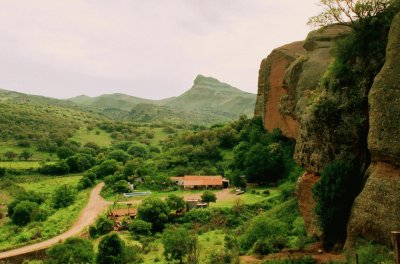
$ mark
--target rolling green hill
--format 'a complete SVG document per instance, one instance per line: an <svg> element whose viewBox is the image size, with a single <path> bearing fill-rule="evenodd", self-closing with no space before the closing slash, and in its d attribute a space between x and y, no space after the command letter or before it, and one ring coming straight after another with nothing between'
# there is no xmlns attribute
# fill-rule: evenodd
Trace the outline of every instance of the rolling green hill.
<svg viewBox="0 0 400 264"><path fill-rule="evenodd" d="M123 94L108 94L95 97L90 97L83 95L67 100L84 109L90 110L101 113L110 118L124 121L147 122L151 123L156 122L192 123L204 125L208 125L220 122L224 122L236 119L242 114L252 116L256 98L254 94L244 92L225 83L223 83L214 78L199 75L194 81L193 87L180 96L168 98L161 100L149 100Z"/></svg>

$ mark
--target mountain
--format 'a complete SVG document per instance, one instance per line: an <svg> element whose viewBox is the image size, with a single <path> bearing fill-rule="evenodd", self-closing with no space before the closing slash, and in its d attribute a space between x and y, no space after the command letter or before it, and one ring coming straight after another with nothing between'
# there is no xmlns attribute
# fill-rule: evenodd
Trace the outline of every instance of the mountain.
<svg viewBox="0 0 400 264"><path fill-rule="evenodd" d="M92 97L81 95L67 100L84 109L101 113L113 119L128 121L147 122L172 122L177 123L181 122L205 125L237 119L242 114L252 116L256 98L255 94L248 93L240 90L228 84L221 82L214 78L198 75L194 81L193 86L187 91L180 96L168 98L161 100L150 100L118 93L114 94L107 94L96 97Z"/></svg>
<svg viewBox="0 0 400 264"><path fill-rule="evenodd" d="M190 90L175 98L165 103L166 106L187 111L208 111L230 115L234 118L238 117L241 114L245 114L251 116L255 105L255 95L250 93L244 92L225 83L223 83L214 78L198 75L194 81L194 83Z"/></svg>

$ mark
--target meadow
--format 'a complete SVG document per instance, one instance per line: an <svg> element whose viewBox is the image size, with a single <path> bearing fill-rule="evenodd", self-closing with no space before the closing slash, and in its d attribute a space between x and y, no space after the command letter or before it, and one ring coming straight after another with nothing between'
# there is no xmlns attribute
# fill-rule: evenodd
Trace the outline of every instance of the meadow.
<svg viewBox="0 0 400 264"><path fill-rule="evenodd" d="M0 220L0 251L38 242L54 236L66 231L74 222L87 202L90 191L89 189L84 191L79 192L73 204L65 208L62 208L57 210L53 209L50 203L51 199L47 199L40 207L49 211L50 215L45 221L39 222L33 222L23 227L19 227L12 223L9 218L4 218ZM16 186L23 188L22 190L39 192L45 194L45 196L50 197L56 188L63 184L72 185L76 185L81 177L78 175L72 175L61 177L49 177L37 175L33 175L29 176L16 176L15 178Z"/></svg>

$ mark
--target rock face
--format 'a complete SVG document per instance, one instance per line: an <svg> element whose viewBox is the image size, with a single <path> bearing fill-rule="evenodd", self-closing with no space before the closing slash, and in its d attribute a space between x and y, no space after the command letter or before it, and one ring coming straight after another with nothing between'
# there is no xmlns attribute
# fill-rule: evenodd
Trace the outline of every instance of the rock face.
<svg viewBox="0 0 400 264"><path fill-rule="evenodd" d="M327 68L331 59L330 52L333 43L349 31L349 27L334 25L321 30L314 31L310 33L305 41L295 42L281 47L274 50L267 58L262 61L259 72L258 89L257 100L255 110L255 116L259 116L263 117L264 127L269 131L277 128L281 129L284 135L293 139L297 139L299 132L299 120L304 107L306 103L305 94L319 86L319 81Z"/></svg>
<svg viewBox="0 0 400 264"><path fill-rule="evenodd" d="M352 212L348 226L348 234L346 246L351 247L358 235L381 243L390 244L390 232L396 230L400 230L400 113L400 84L399 80L400 72L400 12L393 21L389 36L386 61L384 66L379 74L375 79L374 83L369 95L370 117L370 128L368 138L368 146L372 156L372 162L370 166L371 173L362 192L356 199L353 206Z"/></svg>
<svg viewBox="0 0 400 264"><path fill-rule="evenodd" d="M316 129L317 133L312 133L312 141L307 129L299 128L302 126L307 127L307 122L315 123L310 119L302 120L306 115L308 101L314 96L313 92L319 87L319 83L331 60L330 51L336 41L351 30L345 26L334 25L309 33L305 41L292 43L276 49L262 62L259 70L258 91L255 115L262 117L266 129L270 131L276 128L281 129L284 135L297 140L296 147L296 157L298 162L310 172L299 179L296 192L299 202L301 213L304 219L308 232L316 236L320 236L321 232L317 226L313 211L315 204L312 193L312 188L319 178L317 175L320 171L320 163L326 160L326 154L314 154L316 148L322 149L326 146L326 142L329 138L323 140L326 131L332 128ZM325 150L318 153L331 153Z"/></svg>
<svg viewBox="0 0 400 264"><path fill-rule="evenodd" d="M322 232L314 215L313 211L316 205L316 203L313 197L312 190L315 183L319 180L319 176L312 173L304 173L304 175L299 178L296 187L295 193L297 198L299 202L299 209L302 216L304 220L306 229L308 234L315 237L322 237Z"/></svg>

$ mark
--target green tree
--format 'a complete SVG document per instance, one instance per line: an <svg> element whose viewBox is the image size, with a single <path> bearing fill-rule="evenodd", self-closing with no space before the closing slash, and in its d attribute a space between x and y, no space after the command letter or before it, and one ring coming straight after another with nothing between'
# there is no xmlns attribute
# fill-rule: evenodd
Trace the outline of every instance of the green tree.
<svg viewBox="0 0 400 264"><path fill-rule="evenodd" d="M32 157L33 154L29 151L27 150L25 150L20 154L20 158L25 160L25 161Z"/></svg>
<svg viewBox="0 0 400 264"><path fill-rule="evenodd" d="M137 238L140 236L147 236L151 235L152 225L151 223L138 219L136 219L130 223L129 226L129 231Z"/></svg>
<svg viewBox="0 0 400 264"><path fill-rule="evenodd" d="M74 155L67 158L66 161L70 169L70 172L74 173L78 172L82 172L89 169L90 168L95 165L96 161L93 157L87 154L86 154L79 153Z"/></svg>
<svg viewBox="0 0 400 264"><path fill-rule="evenodd" d="M44 263L55 264L65 264L86 263L90 264L95 262L95 254L93 248L93 246L91 242L85 239L77 237L73 237L66 239L63 243L54 245L46 251L47 258Z"/></svg>
<svg viewBox="0 0 400 264"><path fill-rule="evenodd" d="M65 159L69 157L74 155L76 153L73 150L68 147L64 146L61 146L63 147L58 148L57 153L57 157L58 155L59 159Z"/></svg>
<svg viewBox="0 0 400 264"><path fill-rule="evenodd" d="M33 211L37 209L39 206L37 203L29 201L24 200L17 203L13 209L13 214L12 212L11 218L14 223L19 226L24 226L30 222L31 220L31 216Z"/></svg>
<svg viewBox="0 0 400 264"><path fill-rule="evenodd" d="M52 203L53 201L53 207L57 209L66 207L72 204L74 201L76 197L76 193L75 189L71 186L67 185L62 185L55 190L53 194Z"/></svg>
<svg viewBox="0 0 400 264"><path fill-rule="evenodd" d="M173 194L170 194L166 199L166 201L170 209L177 211L180 211L185 209L186 208L186 204L183 198Z"/></svg>
<svg viewBox="0 0 400 264"><path fill-rule="evenodd" d="M324 234L324 245L327 249L332 246L337 242L344 242L346 235L346 229L347 223L350 213L351 207L355 198L359 191L360 185L360 177L357 177L357 173L351 161L335 160L332 164L325 167L322 172L319 182L317 182L313 189L313 193L317 204L315 208L315 212L319 217L319 221Z"/></svg>
<svg viewBox="0 0 400 264"><path fill-rule="evenodd" d="M216 202L217 198L215 194L216 193L214 193L210 191L205 191L201 196L202 203L203 202L208 203L212 202Z"/></svg>
<svg viewBox="0 0 400 264"><path fill-rule="evenodd" d="M188 263L198 263L198 255L197 236L191 235L187 229L180 227L182 228L169 229L165 230L162 238L162 242L164 246L164 254L167 260L177 260L181 263L183 263L184 259L188 257Z"/></svg>
<svg viewBox="0 0 400 264"><path fill-rule="evenodd" d="M108 156L109 159L113 159L117 161L122 162L124 164L130 159L130 155L124 151L122 150L114 150L109 153Z"/></svg>
<svg viewBox="0 0 400 264"><path fill-rule="evenodd" d="M124 264L124 250L125 246L124 243L117 234L113 233L111 234L106 236L102 238L99 244L98 249L98 254L96 259L96 263L101 264Z"/></svg>
<svg viewBox="0 0 400 264"><path fill-rule="evenodd" d="M4 153L4 157L8 158L7 159L11 161L15 159L17 157L17 153L16 153L12 151L8 151Z"/></svg>
<svg viewBox="0 0 400 264"><path fill-rule="evenodd" d="M139 143L134 143L128 148L127 152L134 157L138 157L145 158L147 157L149 153L149 149L147 145Z"/></svg>
<svg viewBox="0 0 400 264"><path fill-rule="evenodd" d="M101 179L105 177L106 176L114 174L118 169L118 163L116 160L112 159L108 160L103 161L99 166L98 166L96 171L97 177Z"/></svg>
<svg viewBox="0 0 400 264"><path fill-rule="evenodd" d="M139 219L143 220L152 224L152 231L161 231L165 225L168 221L168 217L170 210L166 202L158 198L151 197L143 200L138 208L138 215Z"/></svg>

